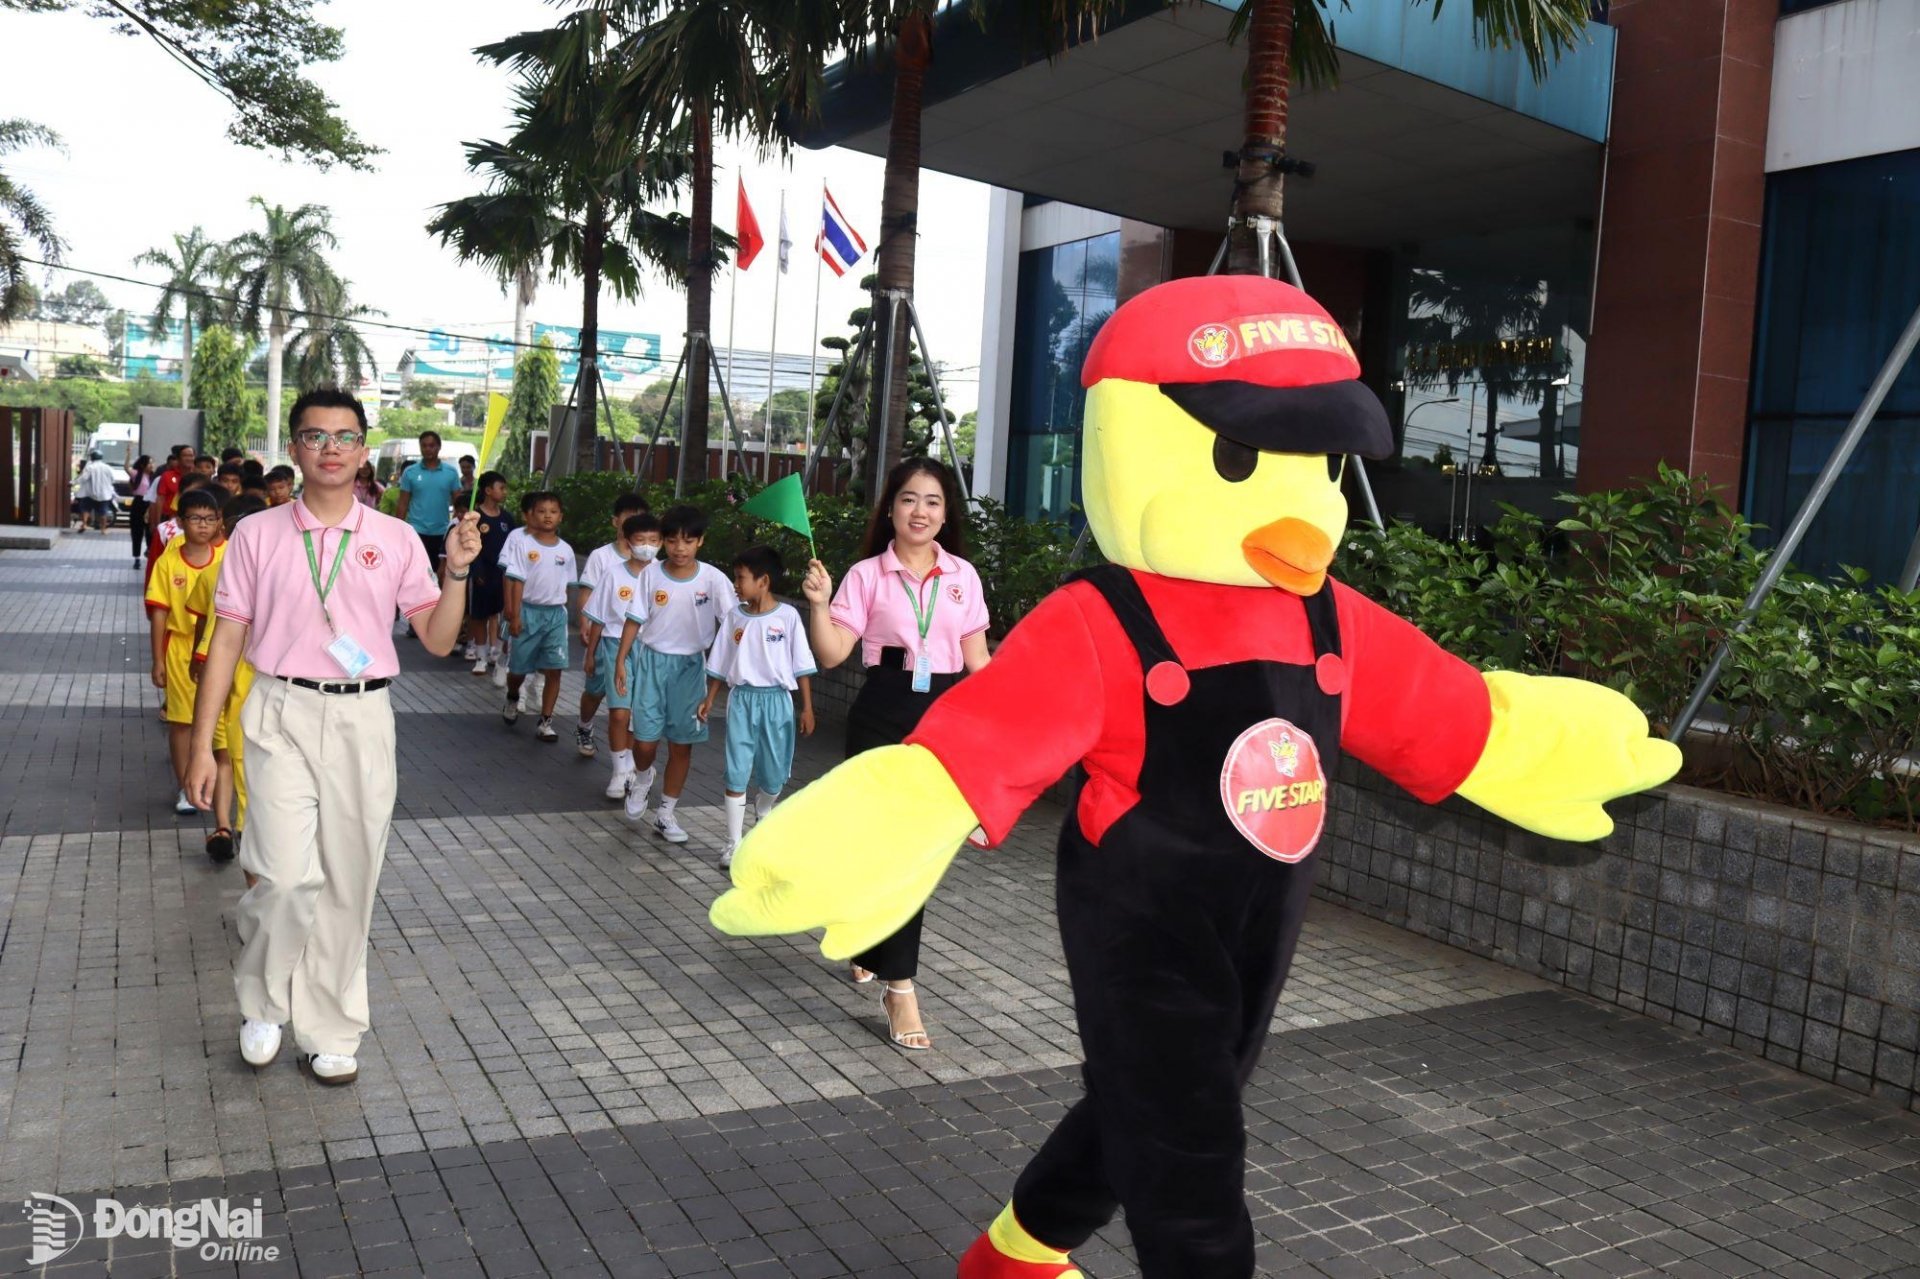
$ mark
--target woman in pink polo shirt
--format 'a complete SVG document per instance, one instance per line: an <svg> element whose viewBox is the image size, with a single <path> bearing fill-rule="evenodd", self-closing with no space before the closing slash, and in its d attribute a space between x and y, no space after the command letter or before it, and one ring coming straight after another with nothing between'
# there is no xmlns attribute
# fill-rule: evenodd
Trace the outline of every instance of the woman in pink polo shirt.
<svg viewBox="0 0 1920 1279"><path fill-rule="evenodd" d="M962 556L965 509L955 475L946 465L926 458L911 458L894 468L873 514L860 555L835 592L830 574L819 560L812 561L802 587L809 604L809 638L821 668L837 666L858 648L866 678L846 721L847 755L902 741L936 697L961 677L986 665L988 614L979 575ZM917 912L899 931L853 960L852 978L859 983L880 979L891 1038L901 1049L924 1050L932 1046L920 1016L913 981L917 972L923 912Z"/></svg>

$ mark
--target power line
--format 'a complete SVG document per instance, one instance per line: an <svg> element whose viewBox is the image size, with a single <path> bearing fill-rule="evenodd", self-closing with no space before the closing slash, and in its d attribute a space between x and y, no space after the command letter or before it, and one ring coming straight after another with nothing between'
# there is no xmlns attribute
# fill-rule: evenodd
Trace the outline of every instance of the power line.
<svg viewBox="0 0 1920 1279"><path fill-rule="evenodd" d="M289 316L331 321L432 337L443 337L506 348L538 349L542 344L499 337L483 337L353 316L346 316L288 307ZM164 283L22 256L20 261L47 268L163 291L170 287ZM178 289L181 296L233 303L242 301L237 294L208 290ZM574 346L549 345L556 354L579 354L582 348Z"/></svg>

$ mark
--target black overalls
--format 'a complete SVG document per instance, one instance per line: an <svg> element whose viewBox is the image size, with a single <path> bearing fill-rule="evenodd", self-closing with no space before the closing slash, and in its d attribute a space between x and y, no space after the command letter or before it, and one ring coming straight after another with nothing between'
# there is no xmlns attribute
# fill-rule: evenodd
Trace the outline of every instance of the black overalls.
<svg viewBox="0 0 1920 1279"><path fill-rule="evenodd" d="M1085 1057L1086 1096L1063 1119L1019 1178L1013 1197L1014 1214L1033 1237L1062 1250L1082 1245L1121 1206L1146 1279L1246 1279L1254 1273L1254 1237L1243 1195L1245 1132L1239 1096L1264 1043L1308 904L1317 854L1292 864L1267 856L1237 830L1223 801L1223 763L1242 731L1276 716L1310 735L1329 776L1339 753L1340 697L1323 690L1315 669L1339 669L1338 620L1330 584L1305 602L1317 665L1251 661L1186 672L1186 695L1166 706L1144 691L1146 740L1139 801L1092 846L1071 816L1062 831L1058 864L1058 911ZM1110 565L1080 575L1102 593L1138 652L1144 676L1177 659L1130 572ZM1145 684L1163 697L1180 689L1179 670L1164 668Z"/></svg>

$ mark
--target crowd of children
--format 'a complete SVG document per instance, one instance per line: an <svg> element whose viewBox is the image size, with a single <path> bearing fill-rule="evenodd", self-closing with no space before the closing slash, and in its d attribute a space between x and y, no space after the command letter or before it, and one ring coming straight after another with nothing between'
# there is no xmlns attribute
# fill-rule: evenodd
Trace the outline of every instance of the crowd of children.
<svg viewBox="0 0 1920 1279"><path fill-rule="evenodd" d="M817 672L805 625L796 611L776 598L786 576L780 554L766 545L746 549L724 570L700 559L708 522L697 508L680 504L656 516L637 493L621 494L612 513L613 538L582 561L561 534L563 499L548 490L523 494L517 520L504 506L507 484L500 472L488 471L455 499L453 519L477 509L483 548L469 581L468 639L462 660L504 689L503 721L515 726L531 697L537 700L536 741L557 743L556 711L569 655L569 610L578 614L586 680L573 736L580 756L596 756L598 715L605 709L612 771L603 793L670 843L689 841L675 813L692 767L693 747L709 739L708 722L724 689L728 728L724 758L727 840L719 862L726 867L744 832L749 792L756 790L755 813L763 817L788 783L797 736L814 731L810 678ZM197 654L203 661L212 624L210 603L226 538L241 517L294 500L292 472L233 456L181 475L168 518L155 522L147 589L155 686L164 690L170 761L181 788L174 811L194 814L184 788L188 734L193 717ZM244 827L246 795L236 720L247 682L237 677L215 744L220 783L206 852L219 863L233 859ZM653 794L662 742L667 747L657 806Z"/></svg>

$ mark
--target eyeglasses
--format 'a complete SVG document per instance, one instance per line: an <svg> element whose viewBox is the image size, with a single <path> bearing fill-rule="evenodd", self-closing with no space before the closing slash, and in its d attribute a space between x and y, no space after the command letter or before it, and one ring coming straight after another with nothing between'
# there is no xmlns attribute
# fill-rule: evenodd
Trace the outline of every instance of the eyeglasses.
<svg viewBox="0 0 1920 1279"><path fill-rule="evenodd" d="M295 438L302 447L310 451L317 452L323 451L330 445L341 451L347 451L359 446L364 437L359 431L344 431L332 434L317 430L303 430L295 434Z"/></svg>
<svg viewBox="0 0 1920 1279"><path fill-rule="evenodd" d="M182 518L182 524L195 525L218 525L221 521L221 517L217 514L200 514L198 515L188 515Z"/></svg>

